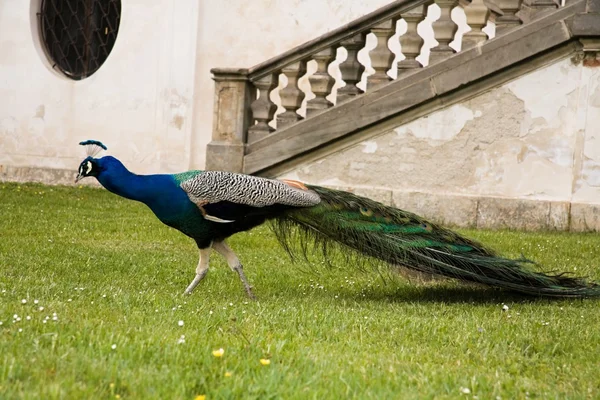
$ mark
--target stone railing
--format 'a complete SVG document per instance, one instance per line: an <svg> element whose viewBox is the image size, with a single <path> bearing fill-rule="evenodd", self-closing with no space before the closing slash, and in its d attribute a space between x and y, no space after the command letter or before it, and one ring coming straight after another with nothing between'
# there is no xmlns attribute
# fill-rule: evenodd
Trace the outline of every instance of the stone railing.
<svg viewBox="0 0 600 400"><path fill-rule="evenodd" d="M391 69L397 71L397 81L429 65L437 64L456 53L484 44L490 37L483 29L492 21L495 25L495 35L499 36L560 7L556 0L532 0L526 5L519 0L398 0L348 24L249 69L236 69L216 68L211 71L216 82L212 141L207 149L207 168L252 173L256 171L244 167L244 156L265 146L270 136L278 134L295 125L347 102L361 97L366 92L375 91L394 80L388 73ZM439 12L439 18L430 24L437 44L431 48L427 61L422 57L425 40L417 28L432 10ZM374 34L376 45L367 53L374 73L366 77L366 91L359 87L366 66L359 62L358 52L364 49L368 34ZM304 117L299 112L305 98L305 91L301 90L299 80L307 75L307 64L313 60L313 73L307 76L314 97L306 102ZM453 10L458 7L463 10L468 31L463 33L459 44L450 45L456 38L458 25L451 17ZM347 56L339 65L338 80L345 82L333 96L332 92L336 79L329 66L336 59L339 47L345 49ZM271 98L272 91L278 87L282 76L288 82L278 93L284 111L276 115L278 106ZM396 54L389 48L390 38L398 34L401 54ZM404 21L405 32L401 34L395 30L400 20ZM393 65L396 58L401 60Z"/></svg>

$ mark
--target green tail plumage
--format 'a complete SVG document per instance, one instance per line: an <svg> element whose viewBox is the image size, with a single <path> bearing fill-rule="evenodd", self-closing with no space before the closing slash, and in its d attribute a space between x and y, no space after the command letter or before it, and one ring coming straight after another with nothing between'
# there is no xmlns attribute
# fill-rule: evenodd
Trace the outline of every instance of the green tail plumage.
<svg viewBox="0 0 600 400"><path fill-rule="evenodd" d="M290 249L290 223L300 227L304 239L314 239L326 249L328 244L336 243L364 255L395 265L423 272L496 287L531 295L566 297L600 296L600 287L579 278L569 277L563 274L551 275L533 271L527 268L531 261L524 259L510 259L501 257L483 246L456 233L433 224L415 215L350 193L313 186L308 187L321 196L321 203L316 206L292 210L278 217L273 225L276 234L286 249Z"/></svg>

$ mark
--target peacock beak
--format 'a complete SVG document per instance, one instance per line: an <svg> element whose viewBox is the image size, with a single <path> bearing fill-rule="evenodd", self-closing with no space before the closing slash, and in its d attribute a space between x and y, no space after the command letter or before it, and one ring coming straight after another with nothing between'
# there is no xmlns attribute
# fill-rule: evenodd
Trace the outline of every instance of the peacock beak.
<svg viewBox="0 0 600 400"><path fill-rule="evenodd" d="M76 183L83 178L85 177L80 173L78 173L77 178L76 176L75 183Z"/></svg>

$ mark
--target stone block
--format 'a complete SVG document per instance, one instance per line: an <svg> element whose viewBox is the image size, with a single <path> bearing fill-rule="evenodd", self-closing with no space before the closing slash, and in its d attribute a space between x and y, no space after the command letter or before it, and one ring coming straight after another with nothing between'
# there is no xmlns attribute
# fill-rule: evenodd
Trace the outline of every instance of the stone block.
<svg viewBox="0 0 600 400"><path fill-rule="evenodd" d="M567 202L550 202L549 204L550 206L548 220L548 224L547 228L550 230L565 231L569 229L569 223L571 203Z"/></svg>
<svg viewBox="0 0 600 400"><path fill-rule="evenodd" d="M586 12L591 13L600 13L600 0L587 0L586 5Z"/></svg>
<svg viewBox="0 0 600 400"><path fill-rule="evenodd" d="M600 13L581 13L574 17L570 26L572 34L579 37L596 37L600 35Z"/></svg>
<svg viewBox="0 0 600 400"><path fill-rule="evenodd" d="M473 227L476 225L477 197L462 196L443 194L436 194L415 192L393 191L392 196L392 204L396 207L419 215L433 222L444 226Z"/></svg>
<svg viewBox="0 0 600 400"><path fill-rule="evenodd" d="M511 199L505 198L483 197L479 199L479 204L477 212L477 228L496 229L508 229L531 230L547 229L550 212L550 202L539 200Z"/></svg>
<svg viewBox="0 0 600 400"><path fill-rule="evenodd" d="M589 231L600 232L600 205L596 204L572 203L570 209L570 231L580 232Z"/></svg>
<svg viewBox="0 0 600 400"><path fill-rule="evenodd" d="M242 172L243 168L243 164L244 150L245 146L241 144L234 144L223 142L217 142L213 141L207 145L206 163L206 170L216 170L234 172Z"/></svg>

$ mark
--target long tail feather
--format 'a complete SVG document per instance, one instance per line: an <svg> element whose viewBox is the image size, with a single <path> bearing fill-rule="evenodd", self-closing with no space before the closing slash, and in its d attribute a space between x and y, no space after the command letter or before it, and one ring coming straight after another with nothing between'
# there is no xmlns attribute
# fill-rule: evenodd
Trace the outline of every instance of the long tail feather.
<svg viewBox="0 0 600 400"><path fill-rule="evenodd" d="M299 227L304 239L315 239L326 253L328 244L336 243L359 253L385 262L391 265L401 266L430 274L439 275L501 288L532 295L568 297L600 296L600 286L582 279L561 274L552 275L534 271L528 268L533 262L526 259L510 259L499 256L489 249L452 231L440 227L427 221L416 215L346 192L328 189L316 186L308 186L321 197L321 203L316 206L291 210L277 217L273 226L277 236L286 249L290 251L290 224ZM306 250L307 240L303 240L301 247Z"/></svg>

